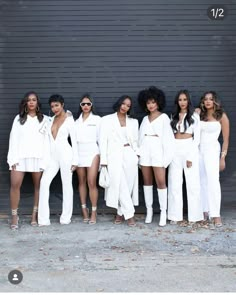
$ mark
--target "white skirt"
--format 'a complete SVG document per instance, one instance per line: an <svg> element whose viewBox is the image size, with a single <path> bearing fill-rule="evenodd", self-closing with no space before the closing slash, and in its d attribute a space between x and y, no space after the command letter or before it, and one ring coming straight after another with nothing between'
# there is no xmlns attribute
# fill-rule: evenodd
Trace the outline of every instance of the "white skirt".
<svg viewBox="0 0 236 295"><path fill-rule="evenodd" d="M15 171L26 172L41 172L43 171L42 166L41 164L42 160L38 158L23 158L25 159L20 159L18 165L17 163ZM10 167L9 170L12 170L12 167Z"/></svg>
<svg viewBox="0 0 236 295"><path fill-rule="evenodd" d="M78 146L78 156L79 160L78 163L78 167L91 167L93 160L95 156L100 154L99 151L98 145L96 143L90 142L92 143L78 143L77 148Z"/></svg>

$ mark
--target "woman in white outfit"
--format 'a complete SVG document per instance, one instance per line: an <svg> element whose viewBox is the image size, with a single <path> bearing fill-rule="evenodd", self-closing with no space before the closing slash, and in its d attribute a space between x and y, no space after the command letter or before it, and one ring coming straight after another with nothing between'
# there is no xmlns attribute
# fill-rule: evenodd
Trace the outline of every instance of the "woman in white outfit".
<svg viewBox="0 0 236 295"><path fill-rule="evenodd" d="M203 220L203 216L200 192L199 158L200 130L200 119L198 114L194 110L191 101L189 92L186 90L180 90L175 97L175 109L172 115L171 122L171 126L175 136L175 154L173 159L168 168L168 219L170 220L170 224L177 224L177 222L183 220L183 195L182 191L183 177L183 172L184 172L186 183L188 206L188 220L190 223Z"/></svg>
<svg viewBox="0 0 236 295"><path fill-rule="evenodd" d="M94 114L94 108L92 99L88 93L82 96L80 102L79 117L76 121L76 134L78 153L78 166L76 170L78 176L78 180L79 184L78 187L81 203L82 208L83 220L85 223L89 222L89 224L96 224L98 192L96 181L99 167L100 157L98 142L101 117ZM89 212L86 205L87 193L87 186L88 184L90 200L92 205L91 217L89 220Z"/></svg>
<svg viewBox="0 0 236 295"><path fill-rule="evenodd" d="M114 104L113 108L116 112L113 114L103 117L101 121L100 136L100 140L101 166L107 166L110 179L110 186L105 189L105 200L107 206L118 209L114 224L120 224L123 220L123 218L128 221L128 226L135 226L134 214L135 212L134 206L137 206L139 202L138 197L138 159L137 154L138 132L138 121L130 116L132 101L130 97L126 95L120 97L118 101Z"/></svg>
<svg viewBox="0 0 236 295"><path fill-rule="evenodd" d="M221 199L221 190L219 176L219 172L225 169L225 159L227 154L229 142L229 120L220 103L218 100L217 95L214 91L208 91L202 97L200 103L200 123L201 127L200 144L200 170L201 190L201 194L203 205L203 210L205 219L209 216L213 221L213 226L220 227L222 223L220 215ZM223 143L221 149L218 139L221 132L223 136Z"/></svg>
<svg viewBox="0 0 236 295"><path fill-rule="evenodd" d="M37 225L37 217L39 193L39 187L41 175L46 163L44 149L47 139L46 131L47 119L41 112L41 105L38 96L35 92L32 91L25 94L24 99L21 101L19 114L15 117L10 135L8 155L7 159L11 173L11 185L10 189L11 211L12 214L11 229L18 229L18 207L20 199L20 189L26 172L31 172L34 186L34 203L31 224L33 226Z"/></svg>
<svg viewBox="0 0 236 295"><path fill-rule="evenodd" d="M48 130L50 142L50 164L46 169L43 174L40 184L39 206L38 219L39 226L50 225L49 196L49 189L52 181L60 169L63 193L62 212L60 219L61 224L70 224L73 208L73 196L72 175L77 166L78 162L76 138L75 127L75 123L72 114L68 111L64 111L64 100L61 95L55 94L50 97L49 102L52 111L55 115L49 125ZM68 141L68 140L69 136L71 141L71 146Z"/></svg>
<svg viewBox="0 0 236 295"><path fill-rule="evenodd" d="M147 210L147 215L144 223L151 223L153 215L153 172L157 185L157 189L161 213L159 225L164 227L166 224L167 197L166 176L166 168L172 160L174 149L174 136L170 124L170 120L166 114L161 112L165 106L165 95L163 91L153 86L139 92L138 99L140 106L149 114L143 118L140 128L139 135L139 149L140 159L139 163L141 166L143 177L144 187L143 185L145 202Z"/></svg>

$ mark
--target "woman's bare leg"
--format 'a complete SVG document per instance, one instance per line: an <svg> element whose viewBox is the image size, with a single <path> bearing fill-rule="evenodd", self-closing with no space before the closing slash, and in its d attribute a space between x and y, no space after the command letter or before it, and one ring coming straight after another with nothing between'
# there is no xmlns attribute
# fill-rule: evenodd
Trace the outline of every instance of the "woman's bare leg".
<svg viewBox="0 0 236 295"><path fill-rule="evenodd" d="M145 186L149 186L153 185L153 168L149 166L141 166L142 174L143 178L143 182Z"/></svg>
<svg viewBox="0 0 236 295"><path fill-rule="evenodd" d="M11 173L10 180L11 178L10 196L11 210L17 210L19 205L20 197L20 189L24 178L25 172L18 171L12 170ZM12 214L12 218L11 225L17 225L18 223L18 214ZM16 211L15 211L16 213L18 212Z"/></svg>
<svg viewBox="0 0 236 295"><path fill-rule="evenodd" d="M36 225L37 223L37 215L38 209L39 197L40 181L42 176L42 172L32 172L32 178L34 186L34 202L32 214L31 223L32 225Z"/></svg>
<svg viewBox="0 0 236 295"><path fill-rule="evenodd" d="M99 154L98 156L97 154L93 160L91 167L87 168L87 179L89 190L89 194L92 206L92 210L91 214L90 223L92 224L96 223L97 211L97 204L98 196L97 179L98 171L100 160Z"/></svg>
<svg viewBox="0 0 236 295"><path fill-rule="evenodd" d="M86 174L86 168L84 167L80 167L76 169L79 184L78 185L78 190L79 192L82 209L83 218L84 222L88 222L89 221L89 217L88 210L86 206L87 192Z"/></svg>

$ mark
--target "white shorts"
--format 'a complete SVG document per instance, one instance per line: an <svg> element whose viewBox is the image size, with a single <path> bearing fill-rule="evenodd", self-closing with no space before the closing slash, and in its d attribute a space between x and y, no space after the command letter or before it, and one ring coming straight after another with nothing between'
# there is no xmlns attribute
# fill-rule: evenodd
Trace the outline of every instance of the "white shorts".
<svg viewBox="0 0 236 295"><path fill-rule="evenodd" d="M162 167L164 166L163 161L163 151L161 141L159 137L155 136L145 136L142 143L140 147L140 154L139 165L143 166Z"/></svg>
<svg viewBox="0 0 236 295"><path fill-rule="evenodd" d="M78 143L77 147L78 149L78 167L91 167L93 160L95 157L95 156L100 154L99 151L98 145L95 143Z"/></svg>
<svg viewBox="0 0 236 295"><path fill-rule="evenodd" d="M26 172L41 172L43 171L42 166L41 164L42 160L37 158L26 158L24 159L20 159L18 165L16 165L16 167L15 171ZM9 170L12 170L12 167L9 167Z"/></svg>

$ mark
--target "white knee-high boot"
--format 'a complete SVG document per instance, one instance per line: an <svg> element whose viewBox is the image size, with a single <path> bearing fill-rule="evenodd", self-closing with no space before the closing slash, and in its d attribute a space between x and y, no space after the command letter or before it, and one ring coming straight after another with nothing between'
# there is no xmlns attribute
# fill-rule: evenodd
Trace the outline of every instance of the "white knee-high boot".
<svg viewBox="0 0 236 295"><path fill-rule="evenodd" d="M150 223L152 222L153 214L153 207L152 209L153 201L153 186L143 186L144 195L145 203L147 211L146 220L145 218L145 223Z"/></svg>
<svg viewBox="0 0 236 295"><path fill-rule="evenodd" d="M159 226L165 226L166 224L166 218L167 202L167 188L163 189L157 189L159 201L161 213L160 212L160 217Z"/></svg>

